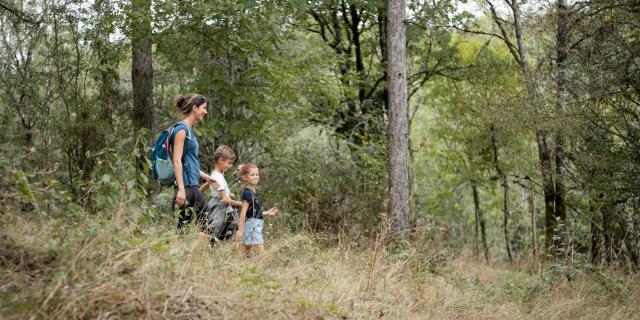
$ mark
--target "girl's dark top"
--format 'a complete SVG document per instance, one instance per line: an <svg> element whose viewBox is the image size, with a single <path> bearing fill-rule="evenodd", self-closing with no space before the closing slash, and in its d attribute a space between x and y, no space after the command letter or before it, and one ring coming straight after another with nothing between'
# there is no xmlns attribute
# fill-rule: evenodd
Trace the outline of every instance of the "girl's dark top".
<svg viewBox="0 0 640 320"><path fill-rule="evenodd" d="M263 219L262 208L261 203L258 196L254 191L249 188L244 188L242 199L243 202L247 202L249 205L246 215L246 218L249 219L250 218Z"/></svg>

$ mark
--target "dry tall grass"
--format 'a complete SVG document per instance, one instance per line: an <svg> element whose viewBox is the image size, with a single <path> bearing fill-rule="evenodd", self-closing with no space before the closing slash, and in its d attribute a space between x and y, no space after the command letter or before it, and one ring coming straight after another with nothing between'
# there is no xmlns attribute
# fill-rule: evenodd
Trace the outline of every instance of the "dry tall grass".
<svg viewBox="0 0 640 320"><path fill-rule="evenodd" d="M222 244L212 249L196 250L197 233L193 232L172 243L172 229L166 226L141 224L126 218L129 210L123 209L112 219L89 218L72 226L54 219L17 217L5 214L1 222L0 318L9 319L290 319L378 318L387 319L562 319L573 318L596 319L623 319L640 318L640 279L612 274L607 275L579 274L575 281L560 280L551 284L545 284L543 276L514 271L507 266L488 265L467 257L452 258L447 254L418 246L393 253L385 252L374 269L374 250L355 246L326 247L318 244L311 235L299 234L268 240L266 254L245 261L237 255L232 245Z"/></svg>

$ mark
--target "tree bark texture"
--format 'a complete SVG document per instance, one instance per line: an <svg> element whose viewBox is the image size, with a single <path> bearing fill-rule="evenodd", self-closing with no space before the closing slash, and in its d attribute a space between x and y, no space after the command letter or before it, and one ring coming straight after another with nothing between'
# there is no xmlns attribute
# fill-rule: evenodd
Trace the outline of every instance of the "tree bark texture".
<svg viewBox="0 0 640 320"><path fill-rule="evenodd" d="M137 136L140 129L147 129L147 145L151 145L152 141L152 130L154 122L153 76L152 53L151 4L150 0L132 0L132 35L131 39L132 59L132 80L133 102L133 119L134 131Z"/></svg>
<svg viewBox="0 0 640 320"><path fill-rule="evenodd" d="M563 118L566 103L567 77L567 68L566 63L569 45L568 42L568 17L567 0L558 0L557 27L557 58L557 74L556 83L557 87L556 108L556 112L559 119ZM564 148L565 142L565 138L561 128L557 128L555 139L555 162L556 166L555 179L555 204L554 217L557 223L559 221L564 227L559 229L561 242L556 245L566 246L567 235L566 220L565 189L565 174L566 170L565 163L565 153Z"/></svg>
<svg viewBox="0 0 640 320"><path fill-rule="evenodd" d="M388 215L395 218L395 228L401 238L407 237L409 232L410 210L409 202L408 139L409 130L408 125L407 76L405 26L404 25L406 4L404 0L388 0L387 5L388 24L387 35L388 70L389 118L388 143L389 194Z"/></svg>

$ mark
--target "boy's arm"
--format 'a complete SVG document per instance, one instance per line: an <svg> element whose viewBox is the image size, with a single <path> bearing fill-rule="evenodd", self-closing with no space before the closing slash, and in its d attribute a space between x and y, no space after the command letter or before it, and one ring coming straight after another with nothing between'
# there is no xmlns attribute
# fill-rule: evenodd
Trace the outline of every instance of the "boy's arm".
<svg viewBox="0 0 640 320"><path fill-rule="evenodd" d="M229 206L239 207L243 205L243 202L231 199L226 193L224 190L219 190L219 193L222 200L225 205L231 205Z"/></svg>

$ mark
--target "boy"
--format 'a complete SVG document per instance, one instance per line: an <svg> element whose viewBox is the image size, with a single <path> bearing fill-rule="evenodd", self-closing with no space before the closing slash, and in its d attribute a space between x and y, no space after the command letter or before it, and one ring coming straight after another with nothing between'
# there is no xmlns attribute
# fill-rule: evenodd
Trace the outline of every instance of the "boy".
<svg viewBox="0 0 640 320"><path fill-rule="evenodd" d="M206 183L199 189L204 192L207 188L211 187L211 194L212 198L209 202L208 206L211 210L207 220L208 235L216 239L224 237L224 222L227 214L233 212L233 207L238 207L242 206L242 202L231 199L231 192L224 175L233 165L236 158L235 154L231 148L223 144L214 151L214 169L210 175L215 184Z"/></svg>

